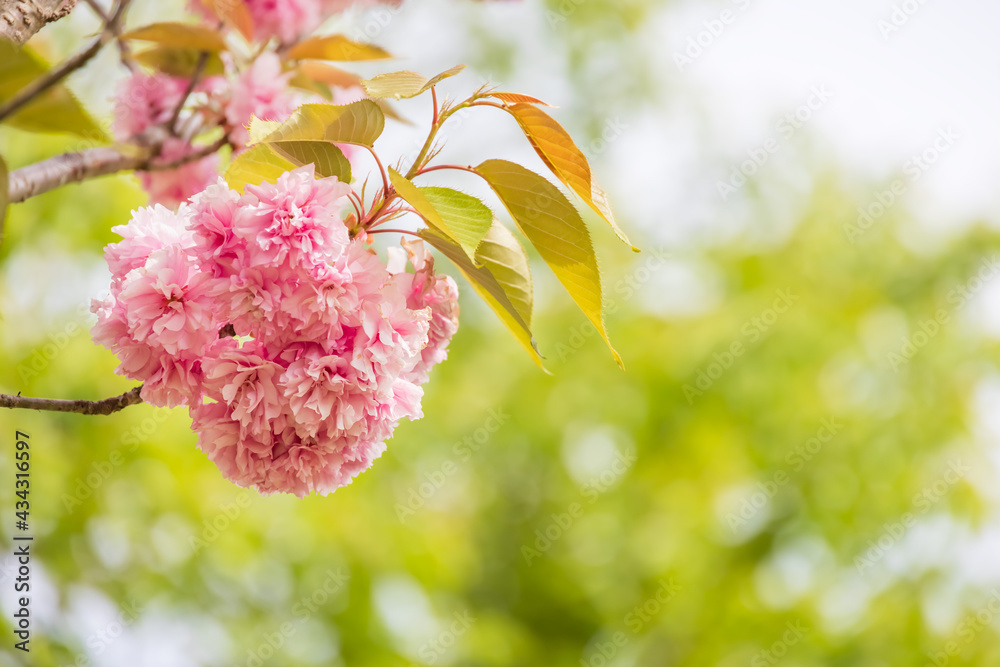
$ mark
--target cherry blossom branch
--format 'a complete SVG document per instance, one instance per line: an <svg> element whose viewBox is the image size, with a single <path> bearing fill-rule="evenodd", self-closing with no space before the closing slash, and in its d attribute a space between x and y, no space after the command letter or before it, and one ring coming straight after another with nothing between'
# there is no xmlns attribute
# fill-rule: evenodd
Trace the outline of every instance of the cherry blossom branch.
<svg viewBox="0 0 1000 667"><path fill-rule="evenodd" d="M143 402L140 394L142 387L141 385L119 396L97 401L53 399L25 397L19 395L12 395L0 394L0 408L21 409L29 409L43 411L68 412L90 415L110 415L132 405L138 404Z"/></svg>
<svg viewBox="0 0 1000 667"><path fill-rule="evenodd" d="M158 152L159 145L146 148L137 153L127 153L115 147L99 147L79 152L62 154L11 172L9 179L9 203L18 203L70 183L79 182L128 170L147 171L159 171L172 169L203 158L221 149L229 141L225 136L210 144L190 154L169 162L153 162Z"/></svg>
<svg viewBox="0 0 1000 667"><path fill-rule="evenodd" d="M27 104L40 94L54 86L67 76L87 63L98 53L105 43L114 37L114 27L121 18L130 0L121 0L117 5L114 12L98 36L87 48L68 59L19 91L16 95L0 106L0 120L2 120Z"/></svg>
<svg viewBox="0 0 1000 667"><path fill-rule="evenodd" d="M76 4L76 0L0 0L0 39L6 39L18 45L22 45L49 22L55 21L69 14Z"/></svg>

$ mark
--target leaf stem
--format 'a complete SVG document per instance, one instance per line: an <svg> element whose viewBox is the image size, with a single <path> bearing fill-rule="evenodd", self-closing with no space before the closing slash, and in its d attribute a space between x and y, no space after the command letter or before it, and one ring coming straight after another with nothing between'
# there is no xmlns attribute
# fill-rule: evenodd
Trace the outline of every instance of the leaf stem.
<svg viewBox="0 0 1000 667"><path fill-rule="evenodd" d="M435 117L427 138L406 176L407 179L411 179L421 171L438 132L449 117L459 110L468 106L476 99L474 97L454 107L439 112L435 101Z"/></svg>
<svg viewBox="0 0 1000 667"><path fill-rule="evenodd" d="M422 175L430 172L447 169L466 171L478 175L480 173L470 166L453 165L447 164L445 165L438 165L426 167L417 172L414 176Z"/></svg>
<svg viewBox="0 0 1000 667"><path fill-rule="evenodd" d="M142 384L119 396L97 401L53 399L25 397L19 395L12 395L0 394L0 408L21 409L29 409L43 411L68 412L90 415L110 415L132 405L144 402L140 395Z"/></svg>
<svg viewBox="0 0 1000 667"><path fill-rule="evenodd" d="M383 228L372 230L367 232L368 234L389 233L397 233L409 235L419 237L418 233L410 230L392 229Z"/></svg>
<svg viewBox="0 0 1000 667"><path fill-rule="evenodd" d="M379 168L383 184L383 201L387 201L390 197L390 188L387 173L380 159L372 146L365 146L373 157Z"/></svg>

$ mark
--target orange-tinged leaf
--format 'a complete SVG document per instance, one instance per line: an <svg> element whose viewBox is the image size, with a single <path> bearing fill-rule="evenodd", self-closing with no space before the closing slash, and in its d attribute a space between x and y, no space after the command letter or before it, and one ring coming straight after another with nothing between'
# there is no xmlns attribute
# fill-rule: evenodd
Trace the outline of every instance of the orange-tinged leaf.
<svg viewBox="0 0 1000 667"><path fill-rule="evenodd" d="M203 4L225 24L241 33L248 42L252 41L255 29L252 17L244 1L240 0L202 0Z"/></svg>
<svg viewBox="0 0 1000 667"><path fill-rule="evenodd" d="M594 178L588 161L566 130L547 113L530 104L516 103L508 105L507 109L515 118L534 149L556 177L577 193L588 205L610 225L620 240L631 247L633 251L639 252L616 223L605 194Z"/></svg>
<svg viewBox="0 0 1000 667"><path fill-rule="evenodd" d="M511 104L523 103L524 104L535 104L552 107L552 105L533 97L524 94L504 92L492 92L487 95Z"/></svg>
<svg viewBox="0 0 1000 667"><path fill-rule="evenodd" d="M305 59L340 61L362 61L392 58L392 55L380 47L353 41L341 35L313 37L293 46L288 52L287 57L294 60Z"/></svg>
<svg viewBox="0 0 1000 667"><path fill-rule="evenodd" d="M361 85L362 78L356 74L322 62L310 61L303 61L298 64L297 69L304 76L332 87L347 88Z"/></svg>

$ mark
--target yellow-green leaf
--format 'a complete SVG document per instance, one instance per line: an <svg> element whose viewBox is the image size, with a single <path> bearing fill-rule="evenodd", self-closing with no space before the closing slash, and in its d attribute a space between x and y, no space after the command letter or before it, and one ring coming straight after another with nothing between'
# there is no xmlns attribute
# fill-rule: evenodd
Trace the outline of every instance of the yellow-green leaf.
<svg viewBox="0 0 1000 667"><path fill-rule="evenodd" d="M239 154L231 163L224 176L230 188L243 192L246 185L258 185L264 182L274 183L284 173L299 166L285 158L275 153L269 146L261 144L252 147Z"/></svg>
<svg viewBox="0 0 1000 667"><path fill-rule="evenodd" d="M484 203L475 197L453 189L440 187L421 187L419 190L436 211L444 222L446 231L467 253L471 257L475 257L477 250L493 224L494 214Z"/></svg>
<svg viewBox="0 0 1000 667"><path fill-rule="evenodd" d="M136 53L134 57L137 62L158 71L177 77L191 77L197 69L203 52L196 49L176 47L158 46ZM221 59L217 53L210 53L202 71L203 75L215 75L224 73L224 66Z"/></svg>
<svg viewBox="0 0 1000 667"><path fill-rule="evenodd" d="M418 73L410 71L401 71L381 74L361 82L368 95L374 98L391 98L400 99L408 98L418 95L422 90L428 79Z"/></svg>
<svg viewBox="0 0 1000 667"><path fill-rule="evenodd" d="M527 258L519 243L502 224L495 222L474 261L471 260L455 242L433 229L422 230L419 235L452 261L480 296L495 313L529 354L538 366L546 370L531 331L532 287Z"/></svg>
<svg viewBox="0 0 1000 667"><path fill-rule="evenodd" d="M380 74L370 79L360 82L370 97L377 98L388 98L403 99L415 97L427 91L442 80L455 75L462 71L466 66L459 65L437 75L429 80L420 74L412 71L402 71Z"/></svg>
<svg viewBox="0 0 1000 667"><path fill-rule="evenodd" d="M634 252L640 252L628 239L616 222L604 192L593 177L589 162L564 128L548 114L535 106L525 103L515 103L507 106L507 110L513 115L536 152L555 175L582 198L589 206L609 224L621 241L630 246Z"/></svg>
<svg viewBox="0 0 1000 667"><path fill-rule="evenodd" d="M597 260L588 230L578 212L561 191L543 177L517 164L503 160L489 160L474 168L489 184L508 210L519 228L531 242L582 311L606 341L617 363L623 368L622 360L611 344L604 325L601 281Z"/></svg>
<svg viewBox="0 0 1000 667"><path fill-rule="evenodd" d="M291 59L309 59L339 61L365 61L392 58L391 54L378 46L356 42L340 35L314 37L301 42L291 48L286 56Z"/></svg>
<svg viewBox="0 0 1000 667"><path fill-rule="evenodd" d="M274 120L267 120L259 118L255 115L251 115L250 121L248 125L248 136L247 145L257 144L263 142L264 138L273 133L282 126L283 122Z"/></svg>
<svg viewBox="0 0 1000 667"><path fill-rule="evenodd" d="M132 30L122 35L122 39L131 39L152 42L168 47L189 48L203 51L216 52L226 50L226 44L219 33L206 27L191 24L175 22L156 23Z"/></svg>
<svg viewBox="0 0 1000 667"><path fill-rule="evenodd" d="M239 31L248 42L252 41L254 32L254 23L248 8L243 0L201 0L204 5L226 25Z"/></svg>
<svg viewBox="0 0 1000 667"><path fill-rule="evenodd" d="M432 227L441 232L459 245L470 260L474 260L477 248L491 226L493 217L491 211L476 198L457 191L444 188L419 188L391 167L389 173L390 181L397 194L413 207L427 222Z"/></svg>
<svg viewBox="0 0 1000 667"><path fill-rule="evenodd" d="M70 91L64 85L55 85L37 96L31 101L3 120L5 124L25 130L39 132L67 132L102 144L109 140L103 129L90 115ZM0 40L0 104L12 98L24 87L47 72L49 68L48 64L28 47L21 48L8 41Z"/></svg>
<svg viewBox="0 0 1000 667"><path fill-rule="evenodd" d="M351 183L352 176L350 162L341 150L335 145L329 142L313 141L292 141L288 142L267 143L277 154L299 166L314 164L316 176L327 177L335 176L343 183Z"/></svg>
<svg viewBox="0 0 1000 667"><path fill-rule="evenodd" d="M265 134L251 132L252 143L264 142L295 141L323 141L363 145L371 147L384 129L385 118L381 109L374 101L365 99L345 105L336 105L319 103L302 105L285 121Z"/></svg>

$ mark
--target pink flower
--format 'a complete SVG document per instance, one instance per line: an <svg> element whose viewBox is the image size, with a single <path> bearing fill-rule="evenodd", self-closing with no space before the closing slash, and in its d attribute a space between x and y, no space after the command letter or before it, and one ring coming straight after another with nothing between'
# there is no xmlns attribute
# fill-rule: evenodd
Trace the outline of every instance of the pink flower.
<svg viewBox="0 0 1000 667"><path fill-rule="evenodd" d="M246 192L257 197L258 203L253 207L255 215L242 218L236 232L248 240L254 240L253 264L278 265L289 261L294 265L310 266L337 259L345 250L349 242L348 231L340 216L340 211L351 188L335 178L314 179L314 165L310 164L280 175L276 184L264 183L258 186L246 186Z"/></svg>
<svg viewBox="0 0 1000 667"><path fill-rule="evenodd" d="M98 318L93 338L116 353L121 362L117 372L143 382L142 399L155 405L187 405L202 449L234 483L266 493L326 494L348 483L381 455L400 420L421 418L422 384L430 367L444 358L448 344L457 327L457 292L451 278L434 275L431 258L419 243L405 246L416 272L406 273L406 256L392 252L391 270L359 239L352 240L339 214L349 187L333 178L315 179L311 165L280 176L276 183L248 187L244 196L230 190L219 180L173 213L160 205L136 211L128 225L114 228L124 239L105 250L113 280L108 298L92 303Z"/></svg>
<svg viewBox="0 0 1000 667"><path fill-rule="evenodd" d="M278 375L285 370L282 366L268 359L262 345L254 340L239 347L233 338L224 338L213 343L202 364L206 394L228 405L232 416L246 432L266 440L269 435L272 421L282 413L282 404L279 400L277 385Z"/></svg>
<svg viewBox="0 0 1000 667"><path fill-rule="evenodd" d="M188 211L183 209L176 214L161 205L155 205L133 211L133 217L129 224L112 227L110 230L123 237L122 241L108 245L105 249L105 257L113 276L113 285L120 286L121 281L127 273L144 265L150 254L157 250L170 246L186 248L193 244L193 237L185 227Z"/></svg>
<svg viewBox="0 0 1000 667"><path fill-rule="evenodd" d="M238 270L236 266L243 259L246 249L246 240L238 237L234 232L235 218L254 214L247 206L241 206L241 196L235 191L231 190L220 176L215 183L209 186L201 193L192 198L188 214L188 227L195 241L191 250L202 264L203 268L210 270L217 276L235 274Z"/></svg>
<svg viewBox="0 0 1000 667"><path fill-rule="evenodd" d="M263 442L252 435L244 432L238 420L234 419L226 403L205 403L191 406L192 428L198 435L198 447L215 463L226 478L243 487L255 487L264 483L273 445L271 441Z"/></svg>
<svg viewBox="0 0 1000 667"><path fill-rule="evenodd" d="M148 74L136 71L121 84L115 97L114 114L112 128L116 138L124 141L142 133L154 126L166 123L171 117L174 109L181 99L187 87L187 79L161 74Z"/></svg>
<svg viewBox="0 0 1000 667"><path fill-rule="evenodd" d="M247 128L252 116L265 120L284 120L309 97L290 89L289 82L292 72L283 73L280 58L274 52L265 52L257 58L253 65L240 75L233 83L231 98L225 108L225 117L230 130L230 139L236 151L240 151L246 145L248 138Z"/></svg>
<svg viewBox="0 0 1000 667"><path fill-rule="evenodd" d="M400 274L402 279L409 278L409 288L407 292L407 306L412 310L429 309L431 317L427 345L423 348L420 361L407 376L419 385L427 381L429 372L434 366L447 358L447 348L459 325L458 287L450 276L444 274L438 275L433 272L433 258L421 241L411 242L404 240L402 243L415 270L415 274Z"/></svg>
<svg viewBox="0 0 1000 667"><path fill-rule="evenodd" d="M218 172L219 156L214 153L200 159L189 162L173 169L165 170L144 171L140 173L140 180L145 190L149 193L151 202L174 208L218 180ZM198 149L185 140L177 138L169 138L164 141L161 152L153 163L171 163L192 154Z"/></svg>
<svg viewBox="0 0 1000 667"><path fill-rule="evenodd" d="M182 352L195 355L201 354L207 344L218 337L214 316L215 305L211 297L210 276L198 270L184 250L176 246L168 246L151 254L144 267L132 270L125 278L118 300L123 304L130 337L137 341L161 348L169 354L176 355Z"/></svg>
<svg viewBox="0 0 1000 667"><path fill-rule="evenodd" d="M281 43L292 44L317 28L324 19L321 0L246 0L246 4L253 19L255 27L255 39L263 41L276 36Z"/></svg>
<svg viewBox="0 0 1000 667"><path fill-rule="evenodd" d="M347 394L351 393L355 385L349 363L343 356L336 354L326 354L320 346L310 345L302 355L290 364L281 377L281 389L288 403L295 431L305 437L316 437L325 423L333 416ZM342 422L333 425L337 428L343 428Z"/></svg>
<svg viewBox="0 0 1000 667"><path fill-rule="evenodd" d="M143 401L155 405L170 407L176 407L182 405L197 405L200 401L203 382L200 359L190 355L169 355L162 351L150 349L158 365L148 377L142 378L144 382L140 394Z"/></svg>

